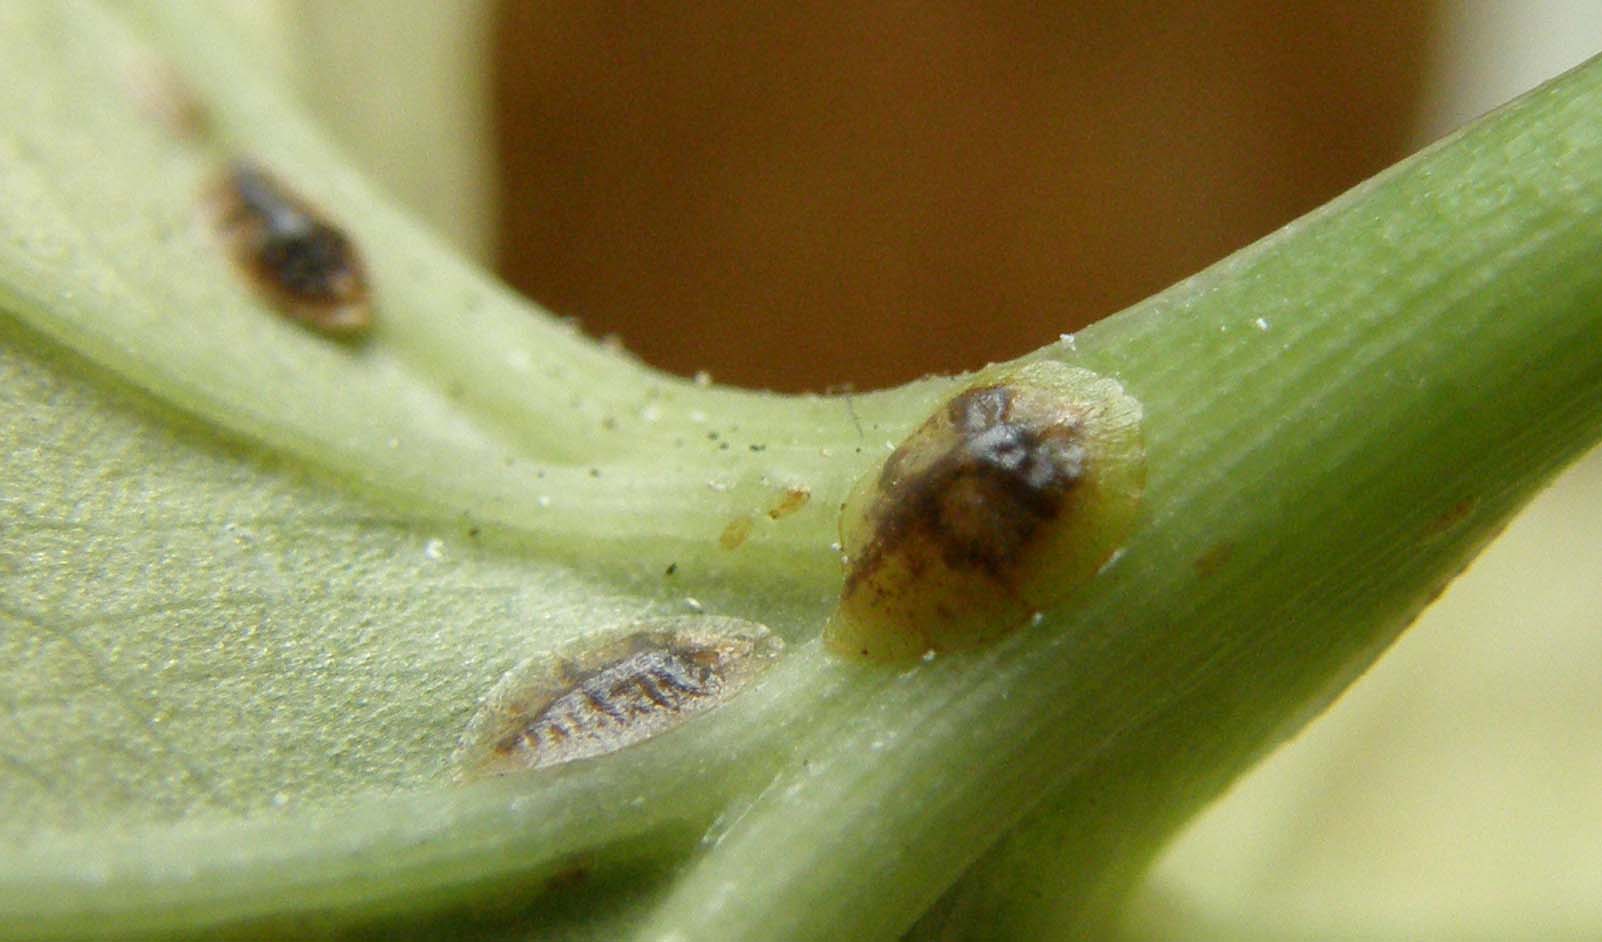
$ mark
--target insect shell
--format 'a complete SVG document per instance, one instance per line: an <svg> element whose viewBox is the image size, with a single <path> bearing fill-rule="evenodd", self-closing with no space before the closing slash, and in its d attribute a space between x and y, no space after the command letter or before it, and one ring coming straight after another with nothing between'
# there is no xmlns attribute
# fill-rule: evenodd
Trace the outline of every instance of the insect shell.
<svg viewBox="0 0 1602 942"><path fill-rule="evenodd" d="M654 737L727 702L771 666L783 648L782 641L760 624L726 617L686 616L630 626L622 633L570 656L538 655L509 670L490 692L467 728L452 760L459 779L471 779L545 767L609 753Z"/></svg>
<svg viewBox="0 0 1602 942"><path fill-rule="evenodd" d="M365 268L351 240L275 177L250 160L234 160L210 195L208 208L219 233L233 258L263 295L281 312L324 333L340 337L355 337L370 327L372 321Z"/></svg>
<svg viewBox="0 0 1602 942"><path fill-rule="evenodd" d="M876 661L897 661L980 646L1013 631L1090 579L1120 546L1134 527L1145 479L1140 405L1113 380L1054 362L1041 362L986 376L948 400L889 456L884 465L859 482L843 507L840 528L847 572L839 604L825 627L824 640L836 653Z"/></svg>

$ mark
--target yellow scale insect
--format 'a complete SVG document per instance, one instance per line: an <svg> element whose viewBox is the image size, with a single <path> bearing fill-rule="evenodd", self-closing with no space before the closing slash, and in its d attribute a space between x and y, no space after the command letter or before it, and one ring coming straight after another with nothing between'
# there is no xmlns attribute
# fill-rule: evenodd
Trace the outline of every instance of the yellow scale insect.
<svg viewBox="0 0 1602 942"><path fill-rule="evenodd" d="M1140 406L1116 381L1051 360L985 374L949 400L856 486L842 508L840 528L846 571L840 602L823 631L827 646L846 656L887 663L981 646L1013 631L1093 577L1128 537L1137 517L1146 477Z"/></svg>
<svg viewBox="0 0 1602 942"><path fill-rule="evenodd" d="M760 624L728 617L686 616L639 623L570 657L550 654L533 657L508 671L491 691L468 726L452 761L459 779L472 779L544 767L605 754L650 739L727 702L770 667L783 649L782 641Z"/></svg>

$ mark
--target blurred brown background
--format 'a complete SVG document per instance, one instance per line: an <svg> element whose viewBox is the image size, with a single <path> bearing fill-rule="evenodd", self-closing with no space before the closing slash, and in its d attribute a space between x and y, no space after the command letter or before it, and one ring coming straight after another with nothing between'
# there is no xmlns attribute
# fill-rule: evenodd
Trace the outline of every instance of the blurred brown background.
<svg viewBox="0 0 1602 942"><path fill-rule="evenodd" d="M497 15L495 92L502 177L500 263L506 279L557 313L578 317L592 335L614 333L649 363L684 374L706 368L721 382L784 390L880 386L1015 356L1131 303L1239 248L1403 156L1411 147L1437 10L1433 4L1277 4L1244 0L1110 4L1006 2L773 4L752 0L640 3L503 0Z"/></svg>

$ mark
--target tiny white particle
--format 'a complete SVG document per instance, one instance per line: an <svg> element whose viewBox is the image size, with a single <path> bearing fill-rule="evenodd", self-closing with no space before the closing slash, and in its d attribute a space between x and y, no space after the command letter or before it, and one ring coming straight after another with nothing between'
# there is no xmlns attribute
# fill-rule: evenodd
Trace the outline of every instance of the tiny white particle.
<svg viewBox="0 0 1602 942"><path fill-rule="evenodd" d="M697 598L686 596L684 602L687 608L696 613L700 613L704 612L704 608L701 602Z"/></svg>
<svg viewBox="0 0 1602 942"><path fill-rule="evenodd" d="M648 423L656 423L661 417L661 411L660 407L653 403L646 406L641 410L641 418Z"/></svg>
<svg viewBox="0 0 1602 942"><path fill-rule="evenodd" d="M1045 617L1044 613L1037 611L1032 614L1030 620L1031 626L1037 626L1042 623Z"/></svg>
<svg viewBox="0 0 1602 942"><path fill-rule="evenodd" d="M708 480L707 485L708 489L716 493L723 493L728 491L731 485L726 482L715 480Z"/></svg>
<svg viewBox="0 0 1602 942"><path fill-rule="evenodd" d="M522 371L528 371L532 364L532 360L530 356L526 351L520 350L515 350L508 354L507 359L508 365L517 370Z"/></svg>
<svg viewBox="0 0 1602 942"><path fill-rule="evenodd" d="M692 381L697 387L709 387L712 383L712 376L707 370L699 370L694 373Z"/></svg>
<svg viewBox="0 0 1602 942"><path fill-rule="evenodd" d="M545 495L541 495L537 498L537 502L540 507L549 507L551 504L551 498Z"/></svg>
<svg viewBox="0 0 1602 942"><path fill-rule="evenodd" d="M289 800L288 796L282 792L278 792L273 795L271 800L273 805L276 807L282 807L288 804Z"/></svg>
<svg viewBox="0 0 1602 942"><path fill-rule="evenodd" d="M926 663L934 661L937 655L935 649L929 649L924 652L921 659Z"/></svg>
<svg viewBox="0 0 1602 942"><path fill-rule="evenodd" d="M1098 576L1105 573L1115 566L1121 559L1125 553L1125 549L1121 547L1115 550L1103 565L1097 571Z"/></svg>
<svg viewBox="0 0 1602 942"><path fill-rule="evenodd" d="M894 442L886 440L884 444L887 451L893 452L895 450L896 446Z"/></svg>
<svg viewBox="0 0 1602 942"><path fill-rule="evenodd" d="M432 538L425 543L424 550L424 555L430 560L440 560L444 554L445 545L443 541L437 538Z"/></svg>
<svg viewBox="0 0 1602 942"><path fill-rule="evenodd" d="M698 410L694 410L689 413L689 419L694 423L699 424L703 423L707 420L707 416L705 412Z"/></svg>
<svg viewBox="0 0 1602 942"><path fill-rule="evenodd" d="M1059 336L1059 342L1071 349L1076 349L1076 341L1074 333L1064 333Z"/></svg>
<svg viewBox="0 0 1602 942"><path fill-rule="evenodd" d="M820 456L824 458L831 458L833 453L831 449L827 448L820 448L819 452Z"/></svg>
<svg viewBox="0 0 1602 942"><path fill-rule="evenodd" d="M830 543L830 548L833 552L840 553L842 550L842 546L840 542L836 541Z"/></svg>
<svg viewBox="0 0 1602 942"><path fill-rule="evenodd" d="M398 448L400 443L398 438L392 437L387 440L387 448L394 449Z"/></svg>
<svg viewBox="0 0 1602 942"><path fill-rule="evenodd" d="M1255 326L1260 330L1266 331L1269 327L1269 322L1265 319L1260 317L1254 320Z"/></svg>

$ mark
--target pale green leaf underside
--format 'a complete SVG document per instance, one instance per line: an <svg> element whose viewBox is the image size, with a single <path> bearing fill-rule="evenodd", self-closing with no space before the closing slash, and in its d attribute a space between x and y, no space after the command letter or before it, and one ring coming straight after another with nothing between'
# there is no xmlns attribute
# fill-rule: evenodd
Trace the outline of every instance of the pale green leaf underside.
<svg viewBox="0 0 1602 942"><path fill-rule="evenodd" d="M288 918L328 930L500 898L510 915L576 862L594 868L614 923L579 928L580 937L720 937L893 938L955 883L940 911L946 932L1073 926L1042 892L1098 914L1185 816L1367 663L1523 498L1597 431L1602 165L1595 112L1602 76L1593 68L1162 297L1042 354L1113 375L1144 405L1150 465L1146 519L1118 564L1030 631L985 651L898 671L827 657L815 637L838 586L834 509L853 481L923 417L950 381L854 399L787 398L696 387L646 371L513 299L375 194L241 52L205 4L140 4L142 24L214 109L216 136L186 141L141 114L122 85L143 47L97 4L0 4L0 371L6 468L0 480L1 828L0 935L165 934ZM446 782L446 758L476 701L511 663L622 617L688 610L690 595L715 612L764 622L792 642L782 662L751 692L687 727L604 759L463 789ZM364 346L332 345L262 306L195 219L197 200L227 152L254 153L328 209L367 251L380 325ZM776 520L764 512L793 485L812 490L806 509ZM731 551L717 537L738 517L755 521L749 542ZM1195 562L1224 542L1230 560L1204 580Z"/></svg>
<svg viewBox="0 0 1602 942"><path fill-rule="evenodd" d="M424 887L534 880L625 834L669 834L678 845L705 826L724 794L693 749L668 752L601 787L587 779L530 807L503 785L463 790L449 783L448 758L479 699L511 664L620 621L728 602L792 637L814 633L830 596L817 577L835 570L828 502L882 446L863 445L880 405L729 394L646 374L512 300L370 194L264 85L271 135L251 151L292 169L296 158L266 152L298 138L322 163L292 176L358 236L378 284L379 331L363 346L335 345L279 317L248 289L198 217L198 203L228 153L230 109L216 112L222 140L184 140L140 110L126 84L152 52L93 4L39 5L0 9L0 107L12 116L0 138L0 294L6 296L0 434L8 455L0 498L0 671L8 721L0 741L0 839L29 851L0 870L0 933L153 932L322 906L379 898L377 909L429 907ZM749 736L786 724L769 718L706 746L722 765L750 749ZM205 421L194 422L60 348L63 343ZM811 506L777 521L765 512L796 484L813 490ZM719 547L718 533L739 515L756 521L739 553ZM595 362L634 375L626 385L583 373ZM792 564L777 576L749 570L780 552ZM147 10L158 24L169 15L206 17L205 9ZM589 577L542 559L581 557ZM679 770L677 786L659 781L664 762ZM615 539L625 552L579 554ZM651 858L649 842L621 856ZM805 679L807 697L830 692Z"/></svg>
<svg viewBox="0 0 1602 942"><path fill-rule="evenodd" d="M381 200L269 86L214 79L208 70L239 68L203 7L157 6L151 13L202 51L185 64L196 88L215 93L213 136L185 141L141 112L126 86L142 60L130 37L91 6L16 4L0 12L8 45L0 104L11 118L0 142L0 204L9 219L0 261L12 274L2 286L17 317L175 403L225 427L294 453L418 513L490 524L536 535L544 550L592 542L599 512L703 545L712 543L730 515L761 510L789 485L843 462L849 475L863 463L847 446L832 463L819 444L860 444L856 424L877 421L871 399L853 422L842 402L817 399L774 413L774 397L706 390L642 371L518 302L494 282L450 257L432 237ZM381 313L372 341L355 348L331 343L267 311L232 267L199 217L203 195L233 153L262 159L346 226L365 251ZM811 548L813 562L827 563L827 547L817 550L815 524L794 541ZM685 501L686 490L705 491L710 482L724 498Z"/></svg>
<svg viewBox="0 0 1602 942"><path fill-rule="evenodd" d="M6 291L18 319L99 357L119 372L246 435L295 453L320 473L355 478L386 499L379 505L353 501L338 487L196 425L178 426L174 414L78 379L82 366L8 327L7 529L9 617L83 654L79 672L56 680L65 691L87 677L116 688L142 737L113 751L137 758L155 743L174 753L163 789L123 787L133 803L242 809L283 794L296 799L312 766L321 791L412 784L439 772L423 742L447 748L477 694L523 651L583 634L587 623L661 606L683 611L681 584L705 585L689 551L672 583L662 576L674 546L636 565L650 575L623 600L546 564L476 548L480 538L516 543L548 536L541 514L576 520L606 504L581 492L661 487L672 467L651 478L600 461L580 466L529 458L546 444L484 429L471 407L456 403L439 364L396 356L385 332L360 349L330 343L272 313L250 292L194 217L198 195L220 160L210 149L178 141L131 106L118 70L139 61L127 38L91 7L7 6L11 98L4 187ZM728 491L710 490L703 467L695 467L701 502L772 499L776 484L744 487L747 454L725 463ZM389 302L399 287L376 255L383 324L424 315L423 306ZM526 326L524 355L566 334L515 308L500 315ZM169 699L184 692L236 702L225 714ZM7 661L19 679L37 675L38 663ZM530 439L543 434L541 412L529 410ZM66 731L33 728L46 741ZM575 444L600 439L598 425ZM714 535L722 519L700 521Z"/></svg>
<svg viewBox="0 0 1602 942"><path fill-rule="evenodd" d="M0 820L14 839L52 825L102 827L109 806L125 821L205 810L256 811L274 801L310 799L366 786L384 789L434 779L476 695L524 644L575 630L558 616L592 601L595 588L551 568L534 572L475 546L459 528L430 528L361 503L123 395L87 385L8 328L4 352L0 438L9 443L4 497L4 687L8 695L7 767L14 775Z"/></svg>

